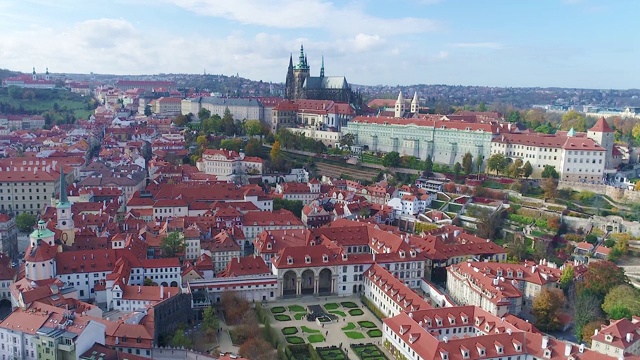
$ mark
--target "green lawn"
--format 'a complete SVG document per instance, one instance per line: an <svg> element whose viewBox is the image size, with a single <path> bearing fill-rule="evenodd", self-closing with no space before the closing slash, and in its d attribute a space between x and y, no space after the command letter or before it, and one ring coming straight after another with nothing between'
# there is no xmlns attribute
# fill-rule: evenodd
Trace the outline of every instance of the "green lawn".
<svg viewBox="0 0 640 360"><path fill-rule="evenodd" d="M324 305L324 308L327 310L335 310L339 308L339 305L336 303L328 303Z"/></svg>
<svg viewBox="0 0 640 360"><path fill-rule="evenodd" d="M349 314L353 316L359 316L364 314L362 310L360 309L351 309L350 311L349 309Z"/></svg>
<svg viewBox="0 0 640 360"><path fill-rule="evenodd" d="M325 339L323 335L321 334L312 334L307 337L309 343L317 343L325 341Z"/></svg>
<svg viewBox="0 0 640 360"><path fill-rule="evenodd" d="M331 346L333 347L320 347L316 348L316 351L322 360L342 360L347 359L346 354L343 353L343 351L335 346Z"/></svg>
<svg viewBox="0 0 640 360"><path fill-rule="evenodd" d="M377 346L372 344L354 344L350 346L360 359L375 360L386 360L387 358Z"/></svg>
<svg viewBox="0 0 640 360"><path fill-rule="evenodd" d="M346 326L341 328L341 330L346 331L355 330L356 327L354 323L353 322L349 322Z"/></svg>
<svg viewBox="0 0 640 360"><path fill-rule="evenodd" d="M369 337L381 337L382 335L382 334L381 330L377 329L372 329L366 332Z"/></svg>
<svg viewBox="0 0 640 360"><path fill-rule="evenodd" d="M287 336L286 339L287 342L291 344L304 344L305 342L306 341L302 338L298 336Z"/></svg>
<svg viewBox="0 0 640 360"><path fill-rule="evenodd" d="M367 328L372 329L377 327L373 322L369 321L358 321L358 325L364 328Z"/></svg>
<svg viewBox="0 0 640 360"><path fill-rule="evenodd" d="M281 332L284 334L282 335L293 335L297 333L298 331L299 330L295 327L286 327L282 329L281 328Z"/></svg>
<svg viewBox="0 0 640 360"><path fill-rule="evenodd" d="M301 326L302 332L305 333L319 333L322 331L315 329L313 329L306 326Z"/></svg>
<svg viewBox="0 0 640 360"><path fill-rule="evenodd" d="M304 313L295 313L294 316L295 320L301 320L308 314Z"/></svg>
<svg viewBox="0 0 640 360"><path fill-rule="evenodd" d="M351 339L364 339L365 337L361 332L355 331L347 331L346 330L345 335Z"/></svg>
<svg viewBox="0 0 640 360"><path fill-rule="evenodd" d="M347 316L345 312L338 310L331 310L333 311L329 311L329 313L337 315L344 317L346 317Z"/></svg>
<svg viewBox="0 0 640 360"><path fill-rule="evenodd" d="M358 308L358 305L353 302L348 301L346 302L342 302L340 303L343 307L351 309Z"/></svg>
<svg viewBox="0 0 640 360"><path fill-rule="evenodd" d="M276 307L271 308L271 312L274 314L280 314L285 312L287 310L284 307L280 306Z"/></svg>
<svg viewBox="0 0 640 360"><path fill-rule="evenodd" d="M298 305L290 305L288 308L289 311L298 313L302 312L305 313L307 312L305 307Z"/></svg>
<svg viewBox="0 0 640 360"><path fill-rule="evenodd" d="M288 315L282 314L277 314L279 315L274 315L274 318L279 321L290 321L291 319L292 318Z"/></svg>

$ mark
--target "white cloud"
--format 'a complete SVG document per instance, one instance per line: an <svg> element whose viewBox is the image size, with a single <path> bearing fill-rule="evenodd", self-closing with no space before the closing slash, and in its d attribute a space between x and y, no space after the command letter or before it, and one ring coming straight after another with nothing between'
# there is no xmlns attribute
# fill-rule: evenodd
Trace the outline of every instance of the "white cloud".
<svg viewBox="0 0 640 360"><path fill-rule="evenodd" d="M503 45L499 43L495 42L473 42L471 43L455 43L450 45L451 47L458 48L467 48L472 49L470 48L487 49L502 49Z"/></svg>

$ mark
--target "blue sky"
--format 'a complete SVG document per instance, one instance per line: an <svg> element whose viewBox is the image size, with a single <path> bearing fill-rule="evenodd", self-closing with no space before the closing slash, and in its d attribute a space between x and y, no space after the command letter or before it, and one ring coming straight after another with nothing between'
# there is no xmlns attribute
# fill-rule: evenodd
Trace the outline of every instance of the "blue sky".
<svg viewBox="0 0 640 360"><path fill-rule="evenodd" d="M325 56L326 75L345 75L351 83L374 85L446 84L457 85L572 87L615 89L640 88L640 25L636 18L640 10L640 1L629 0L336 0L332 2L324 0L107 0L103 1L39 0L0 0L0 67L29 72L34 65L39 71L47 67L53 72L88 72L121 74L192 73L236 74L256 80L283 82L290 52L296 56L301 42L305 45L312 73L319 73L321 55Z"/></svg>

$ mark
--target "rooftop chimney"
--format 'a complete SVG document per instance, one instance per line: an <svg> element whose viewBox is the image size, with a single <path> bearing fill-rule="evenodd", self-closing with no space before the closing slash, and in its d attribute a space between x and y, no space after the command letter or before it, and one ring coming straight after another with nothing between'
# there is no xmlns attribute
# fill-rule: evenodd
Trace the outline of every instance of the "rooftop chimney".
<svg viewBox="0 0 640 360"><path fill-rule="evenodd" d="M160 298L163 299L164 299L164 287L162 284L160 287Z"/></svg>
<svg viewBox="0 0 640 360"><path fill-rule="evenodd" d="M541 347L542 349L546 349L548 346L549 337L547 336L543 336L542 339Z"/></svg>
<svg viewBox="0 0 640 360"><path fill-rule="evenodd" d="M568 342L565 345L565 350L564 355L566 356L570 356L571 354L572 348L572 344Z"/></svg>

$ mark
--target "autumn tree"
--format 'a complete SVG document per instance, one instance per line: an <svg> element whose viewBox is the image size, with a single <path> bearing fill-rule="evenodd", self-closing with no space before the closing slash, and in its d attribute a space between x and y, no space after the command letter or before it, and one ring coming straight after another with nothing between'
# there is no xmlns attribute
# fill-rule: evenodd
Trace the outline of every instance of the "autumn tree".
<svg viewBox="0 0 640 360"><path fill-rule="evenodd" d="M177 115L173 122L176 126L180 126L178 127L184 126L189 122L189 118L188 115L184 115L180 114L181 115Z"/></svg>
<svg viewBox="0 0 640 360"><path fill-rule="evenodd" d="M185 248L185 244L183 236L178 232L171 232L161 240L160 244L160 248L162 252L162 257L169 258L176 257L184 252Z"/></svg>
<svg viewBox="0 0 640 360"><path fill-rule="evenodd" d="M605 320L597 320L590 322L583 327L582 330L582 341L588 343L586 344L591 345L591 339L594 334L596 329L598 330L605 324Z"/></svg>
<svg viewBox="0 0 640 360"><path fill-rule="evenodd" d="M249 339L242 344L239 349L239 355L246 359L253 360L277 360L278 358L277 353L273 347L266 341L259 337L254 337Z"/></svg>
<svg viewBox="0 0 640 360"><path fill-rule="evenodd" d="M575 275L575 271L573 266L565 266L560 277L559 282L560 285L562 289L568 289L571 285L573 282Z"/></svg>
<svg viewBox="0 0 640 360"><path fill-rule="evenodd" d="M522 175L524 178L528 178L532 175L533 171L533 168L530 162L528 161L526 161L522 169Z"/></svg>
<svg viewBox="0 0 640 360"><path fill-rule="evenodd" d="M629 285L619 285L610 290L605 297L602 307L609 318L614 319L629 318L640 315L640 294L638 290Z"/></svg>
<svg viewBox="0 0 640 360"><path fill-rule="evenodd" d="M270 151L270 158L272 163L277 167L282 161L282 151L280 147L280 142L281 141L277 140L273 143L271 150Z"/></svg>
<svg viewBox="0 0 640 360"><path fill-rule="evenodd" d="M599 261L595 262L590 262L587 267L582 284L583 290L595 295L602 299L610 290L619 285L625 285L629 284L629 280L625 274L623 269L619 267L611 261Z"/></svg>
<svg viewBox="0 0 640 360"><path fill-rule="evenodd" d="M497 176L501 171L503 171L507 165L507 160L504 155L500 153L497 153L491 156L490 156L487 162L487 168L490 170L495 171Z"/></svg>
<svg viewBox="0 0 640 360"><path fill-rule="evenodd" d="M549 177L550 178L545 178L542 182L542 188L544 192L544 197L547 199L552 199L556 197L557 197L558 190L557 192L558 185L558 181L553 178Z"/></svg>
<svg viewBox="0 0 640 360"><path fill-rule="evenodd" d="M470 152L466 152L463 157L462 162L462 167L465 174L466 175L468 175L473 172L473 157L471 153Z"/></svg>
<svg viewBox="0 0 640 360"><path fill-rule="evenodd" d="M236 292L232 291L223 291L221 295L221 300L220 300L225 316L226 322L230 324L237 324L242 320L245 313L250 312L251 307L248 301L243 297L239 296Z"/></svg>
<svg viewBox="0 0 640 360"><path fill-rule="evenodd" d="M576 131L582 132L586 131L586 120L584 116L578 112L574 110L570 110L562 116L561 127L562 130L570 130L572 127Z"/></svg>
<svg viewBox="0 0 640 360"><path fill-rule="evenodd" d="M556 289L544 289L533 299L532 312L536 319L535 326L544 331L554 331L559 329L562 325L559 317L559 313L564 304L565 300L564 296L560 290Z"/></svg>
<svg viewBox="0 0 640 360"><path fill-rule="evenodd" d="M245 146L244 151L246 156L262 157L263 156L262 145L259 140L255 138L250 138L252 139L249 139Z"/></svg>
<svg viewBox="0 0 640 360"><path fill-rule="evenodd" d="M510 176L515 178L519 178L523 172L522 165L523 167L523 161L520 159L516 159L508 168L508 172Z"/></svg>

